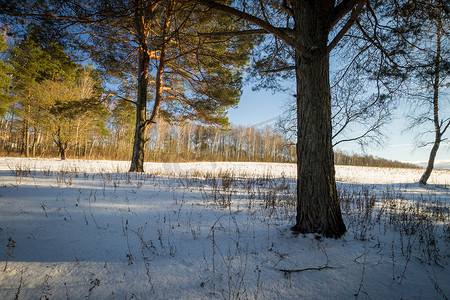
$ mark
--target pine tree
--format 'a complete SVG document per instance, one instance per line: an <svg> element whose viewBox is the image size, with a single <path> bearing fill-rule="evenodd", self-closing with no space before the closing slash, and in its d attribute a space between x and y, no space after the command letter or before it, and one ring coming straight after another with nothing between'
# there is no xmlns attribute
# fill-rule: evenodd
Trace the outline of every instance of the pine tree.
<svg viewBox="0 0 450 300"><path fill-rule="evenodd" d="M99 130L105 133L106 108L99 101L102 92L100 78L90 66L82 67L74 63L68 56L61 45L43 38L39 33L37 25L29 26L28 34L12 48L8 62L12 68L12 87L9 91L15 102L12 112L20 117L22 121L23 142L22 153L29 157L31 149L34 157L36 150L36 146L41 135L50 134L59 150L62 159L66 158L66 151L73 140L77 147L82 140L82 133L92 131Z"/></svg>
<svg viewBox="0 0 450 300"><path fill-rule="evenodd" d="M10 105L12 104L13 100L9 93L9 89L11 84L11 79L9 75L12 71L11 67L0 58L0 118L3 118L8 110ZM0 32L0 50L1 58L5 57L5 55L9 47L6 41L6 35Z"/></svg>
<svg viewBox="0 0 450 300"><path fill-rule="evenodd" d="M11 66L13 70L12 75L12 87L9 91L15 102L14 111L22 120L22 154L30 156L30 138L32 133L36 137L39 131L41 125L43 108L46 104L39 101L39 85L46 80L58 80L72 77L74 64L64 55L64 51L54 43L50 43L46 45L42 45L37 42L36 33L32 27L29 33L11 50L11 54L7 61Z"/></svg>
<svg viewBox="0 0 450 300"><path fill-rule="evenodd" d="M240 96L242 68L247 62L252 39L244 38L239 44L228 39L214 43L202 40L197 34L199 28L219 28L232 23L236 28L242 27L242 23L226 16L219 17L206 13L191 1L158 0L150 1L139 0L87 1L80 5L79 1L46 0L40 5L34 5L32 1L22 0L19 5L12 6L4 2L5 14L16 17L23 17L51 20L73 39L66 38L63 42L85 52L102 67L105 74L112 80L118 79L134 89L134 98L130 99L116 90L110 93L116 100L127 101L135 105L136 109L134 146L130 171L143 171L144 147L148 140L147 133L158 116L180 120L188 118L212 124L227 125L226 109L236 104Z"/></svg>

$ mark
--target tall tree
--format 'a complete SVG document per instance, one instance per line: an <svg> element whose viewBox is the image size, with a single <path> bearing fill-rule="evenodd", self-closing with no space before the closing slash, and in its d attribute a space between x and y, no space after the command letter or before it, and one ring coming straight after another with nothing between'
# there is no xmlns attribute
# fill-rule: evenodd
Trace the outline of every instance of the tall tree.
<svg viewBox="0 0 450 300"><path fill-rule="evenodd" d="M35 138L42 119L41 115L43 104L39 100L38 86L46 80L63 80L68 79L74 76L74 65L66 55L60 46L53 42L43 43L39 41L37 32L35 27L30 27L28 32L23 39L14 46L7 61L13 69L11 78L12 82L11 89L8 91L16 103L15 107L15 111L22 120L23 143L22 148L22 154L30 156L30 136L33 130Z"/></svg>
<svg viewBox="0 0 450 300"><path fill-rule="evenodd" d="M439 112L440 112L440 107L444 107L444 105L440 104L440 88L442 87L442 83L447 81L445 79L450 72L449 48L444 48L442 47L445 31L447 40L443 45L448 45L449 31L450 27L449 16L450 11L445 12L444 16L443 1L439 1L439 6L434 8L434 14L435 18L433 22L435 26L435 36L434 63L430 73L431 73L432 89L433 94L432 99L432 122L434 126L434 141L430 152L427 166L425 171L419 181L422 184L426 184L434 167L436 155L441 143L444 139L443 137L450 125L450 116L441 119ZM450 103L447 98L448 106Z"/></svg>
<svg viewBox="0 0 450 300"><path fill-rule="evenodd" d="M9 94L9 90L11 82L11 79L9 75L12 71L11 67L7 64L3 60L6 53L9 47L6 41L6 35L0 32L0 118L3 118L5 114L8 110L13 101L12 97Z"/></svg>
<svg viewBox="0 0 450 300"><path fill-rule="evenodd" d="M36 5L35 1L21 0L15 6L5 1L0 2L8 15L59 21L59 27L72 29L62 31L80 36L71 43L64 41L70 45L78 44L78 49L84 49L110 75L118 75L132 84L135 89L135 99L128 99L116 91L112 93L116 98L133 103L136 107L136 120L134 146L130 171L143 171L144 147L147 140L146 133L155 122L161 111L165 117L177 112L184 111L181 116L221 125L227 124L226 108L237 104L240 94L242 68L247 61L249 44L247 37L239 47L227 40L217 44L201 41L196 34L196 27L212 28L224 26L230 18L225 16L217 19L209 15L199 16L197 5L191 1L157 0L148 1L144 0L86 1L74 1L48 0ZM242 22L234 22L235 26L241 26Z"/></svg>
<svg viewBox="0 0 450 300"><path fill-rule="evenodd" d="M419 181L422 184L426 184L432 172L438 150L450 125L450 115L444 115L450 113L448 109L450 99L442 96L449 87L448 78L450 71L450 6L446 1L438 0L429 1L425 3L407 0L398 2L397 18L403 29L398 34L404 41L404 50L405 72L404 76L408 78L409 88L413 93L409 92L408 100L417 103L411 116L412 123L411 127L417 129L422 137L430 139L421 142L421 146L432 145L426 169ZM431 130L425 131L427 125Z"/></svg>
<svg viewBox="0 0 450 300"><path fill-rule="evenodd" d="M364 38L375 44L392 63L379 65L381 70L379 77L386 82L396 80L404 81L404 88L398 96L406 100L407 106L411 108L409 116L411 123L410 129L417 130L418 134L419 147L432 145L426 169L419 182L425 185L433 169L436 155L445 134L450 125L449 111L444 109L449 105L445 105L446 99L442 96L449 87L448 80L450 69L449 31L450 27L450 5L445 1L438 0L426 1L398 0L383 3L380 10L383 21L373 18L372 25L358 23L358 26L364 34Z"/></svg>
<svg viewBox="0 0 450 300"><path fill-rule="evenodd" d="M70 146L74 146L76 151L82 143L87 140L93 132L97 132L103 135L107 134L105 126L107 115L106 106L101 97L102 91L100 79L95 77L95 71L89 66L79 68L73 81L66 80L52 81L47 80L39 85L39 92L37 98L40 103L46 103L41 108L45 114L46 124L46 130L51 134L60 154L62 160L66 159L67 151Z"/></svg>
<svg viewBox="0 0 450 300"><path fill-rule="evenodd" d="M335 172L333 160L331 114L331 99L329 73L330 68L329 55L331 51L339 42L357 20L367 1L363 0L346 0L337 2L333 0L309 1L270 1L265 4L261 1L255 1L254 10L246 10L231 6L218 1L202 0L195 1L206 6L244 19L260 28L256 30L274 35L294 49L294 56L297 87L297 91L298 147L297 151L298 161L298 188L297 193L298 199L296 223L292 230L302 233L318 233L328 237L340 237L345 233L346 228L342 218L335 180ZM291 26L281 28L275 23L270 23L266 13L270 5L276 6L277 10L286 12L286 18L293 21Z"/></svg>
<svg viewBox="0 0 450 300"><path fill-rule="evenodd" d="M13 111L22 119L23 143L23 154L30 156L30 148L34 157L39 139L42 134L51 135L63 159L66 157L66 151L73 140L78 145L83 136L82 132L97 131L102 131L106 114L105 105L99 102L102 90L100 78L95 70L90 66L82 67L71 60L61 45L52 41L41 35L41 27L36 24L30 24L22 39L18 39L6 61L11 65L11 76L12 84L8 92L16 103Z"/></svg>
<svg viewBox="0 0 450 300"><path fill-rule="evenodd" d="M240 96L241 80L241 69L247 60L248 52L243 46L230 48L230 41L219 43L206 43L197 37L195 28L215 28L221 23L208 17L200 16L195 6L188 2L176 5L174 1L161 1L154 8L146 6L140 8L134 13L144 16L137 19L142 20L151 31L145 32L139 41L145 41L151 54L147 59L145 54L139 54L139 61L144 58L144 65L140 65L138 69L153 67L150 62L155 61L154 74L149 73L147 82L152 89L150 93L150 99L141 97L144 93L143 88L145 84L138 75L137 81L138 91L136 106L138 111L136 123L132 162L130 171L143 171L144 153L144 145L148 140L146 133L155 122L160 112L167 119L172 120L193 119L212 124L225 125L229 122L225 115L225 109L236 104ZM147 116L147 104L153 101L149 116ZM158 15L163 17L157 20ZM143 74L140 70L137 74Z"/></svg>

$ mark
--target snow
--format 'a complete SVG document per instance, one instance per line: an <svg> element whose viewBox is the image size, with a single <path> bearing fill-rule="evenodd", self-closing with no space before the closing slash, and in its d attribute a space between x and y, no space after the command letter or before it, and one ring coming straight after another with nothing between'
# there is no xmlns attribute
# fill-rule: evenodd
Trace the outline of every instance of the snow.
<svg viewBox="0 0 450 300"><path fill-rule="evenodd" d="M336 166L338 189L343 200L343 212L348 231L341 239L327 239L314 235L293 235L290 230L295 220L296 165L290 164L205 162L175 164L145 163L145 174L127 173L129 162L6 158L0 158L0 299L247 299L367 299L442 299L450 296L449 272L450 254L450 171L434 171L427 186L416 184L424 170Z"/></svg>

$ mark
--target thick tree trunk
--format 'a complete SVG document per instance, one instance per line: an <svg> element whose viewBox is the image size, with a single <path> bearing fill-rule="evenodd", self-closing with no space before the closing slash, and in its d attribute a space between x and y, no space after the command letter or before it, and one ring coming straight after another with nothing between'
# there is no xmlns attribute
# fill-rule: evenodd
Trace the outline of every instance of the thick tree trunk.
<svg viewBox="0 0 450 300"><path fill-rule="evenodd" d="M141 124L137 122L136 121L136 125L135 134L133 148L131 164L129 172L144 172L144 157L145 141L146 137L145 135L146 129L145 131L145 126L141 126Z"/></svg>
<svg viewBox="0 0 450 300"><path fill-rule="evenodd" d="M138 81L136 107L136 122L132 157L131 161L130 172L144 172L144 150L146 139L146 124L148 77L148 69L150 61L149 51L147 41L149 31L148 30L150 24L146 24L145 16L142 14L145 7L144 1L138 0L134 0L134 18L135 28L137 32L139 41L138 72Z"/></svg>
<svg viewBox="0 0 450 300"><path fill-rule="evenodd" d="M328 39L328 30L325 23L326 9L318 3L304 1L294 9L296 24L297 36L302 45L306 46L313 53L313 58L306 58L297 53L296 58L297 93L298 143L297 153L298 179L298 188L297 193L298 199L296 224L292 230L301 233L317 233L329 237L337 238L345 234L346 228L342 218L335 180L335 174L332 144L331 109L331 97L329 79L329 56L326 51Z"/></svg>

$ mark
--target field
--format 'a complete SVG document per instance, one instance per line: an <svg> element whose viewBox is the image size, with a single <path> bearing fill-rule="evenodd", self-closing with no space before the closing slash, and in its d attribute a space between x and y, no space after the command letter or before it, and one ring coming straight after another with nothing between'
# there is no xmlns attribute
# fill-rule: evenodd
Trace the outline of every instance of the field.
<svg viewBox="0 0 450 300"><path fill-rule="evenodd" d="M423 170L337 166L336 175L347 232L343 238L335 240L313 235L293 235L290 230L295 218L296 166L291 164L247 163L193 163L177 164L149 163L145 165L145 174L127 173L128 162L0 158L0 299L354 299L448 299L450 295L450 171L434 171L427 187L416 184Z"/></svg>

